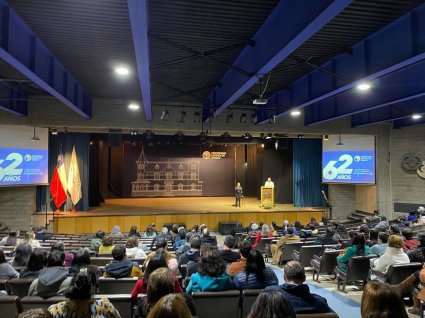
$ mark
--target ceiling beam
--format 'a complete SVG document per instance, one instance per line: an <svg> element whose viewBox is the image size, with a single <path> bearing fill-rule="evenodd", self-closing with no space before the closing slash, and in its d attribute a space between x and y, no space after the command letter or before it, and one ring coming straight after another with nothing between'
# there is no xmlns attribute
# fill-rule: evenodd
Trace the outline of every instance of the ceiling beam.
<svg viewBox="0 0 425 318"><path fill-rule="evenodd" d="M372 82L382 77L424 60L425 56L425 39L423 35L425 31L425 26L422 22L425 18L425 5L421 5L353 46L349 52L337 56L323 64L321 67L339 75L346 79L342 80L327 75L320 70L314 70L268 99L279 105L280 110L276 117L287 115L295 108L300 109L312 106L314 108L321 107L317 105L334 103L328 101L336 98L341 94L356 87L361 82ZM268 114L264 112L258 112L259 124L268 123Z"/></svg>
<svg viewBox="0 0 425 318"><path fill-rule="evenodd" d="M134 46L141 92L145 116L145 120L149 122L152 121L152 107L151 94L150 71L150 58L148 34L149 30L148 5L148 0L127 0L129 14Z"/></svg>
<svg viewBox="0 0 425 318"><path fill-rule="evenodd" d="M63 66L60 62L47 48L28 26L4 0L0 0L0 13L1 17L0 26L0 32L1 36L0 45L0 58L6 62L37 85L81 116L88 119L91 118L92 108L92 99L68 71Z"/></svg>
<svg viewBox="0 0 425 318"><path fill-rule="evenodd" d="M255 46L246 46L232 65L235 67L253 75L248 76L229 70L225 73L220 82L222 84L213 89L208 98L209 102L215 104L217 108L212 116L217 116L241 96L256 83L259 79L268 73L304 43L312 36L350 4L353 0L344 0L334 1L328 0L318 1L299 0L295 1L280 1L279 3L253 37Z"/></svg>
<svg viewBox="0 0 425 318"><path fill-rule="evenodd" d="M1 80L0 81L0 109L21 117L27 116L27 94L16 88L12 87L7 83Z"/></svg>
<svg viewBox="0 0 425 318"><path fill-rule="evenodd" d="M425 114L425 97L423 96L421 97L411 98L411 99L398 103L373 110L372 110L351 116L352 127L357 127L366 126L374 124L382 123L394 121L399 119L410 118L415 114Z"/></svg>
<svg viewBox="0 0 425 318"><path fill-rule="evenodd" d="M393 127L397 129L415 125L424 125L425 123L425 117L424 115L421 119L417 120L415 120L411 117L395 120L393 123Z"/></svg>

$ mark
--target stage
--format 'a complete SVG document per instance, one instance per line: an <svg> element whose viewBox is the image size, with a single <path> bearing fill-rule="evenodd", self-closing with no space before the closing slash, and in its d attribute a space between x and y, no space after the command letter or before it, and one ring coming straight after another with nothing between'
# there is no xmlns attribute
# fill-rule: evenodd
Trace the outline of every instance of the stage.
<svg viewBox="0 0 425 318"><path fill-rule="evenodd" d="M155 223L158 229L162 227L164 223L184 223L189 227L198 224L206 224L213 229L217 229L219 222L241 222L245 227L250 221L270 223L274 221L281 225L285 219L293 223L298 220L303 224L309 223L311 216L319 220L325 214L326 209L322 207L295 207L291 204L276 204L272 209L265 209L260 206L260 201L253 197L244 197L241 208L233 206L236 200L232 197L191 197L169 198L143 198L109 199L100 207L92 208L88 211L80 212L67 212L54 215L54 230L58 233L94 233L100 229L109 232L115 224L119 224L123 232L127 232L132 225L136 225L140 231L144 229L151 223Z"/></svg>

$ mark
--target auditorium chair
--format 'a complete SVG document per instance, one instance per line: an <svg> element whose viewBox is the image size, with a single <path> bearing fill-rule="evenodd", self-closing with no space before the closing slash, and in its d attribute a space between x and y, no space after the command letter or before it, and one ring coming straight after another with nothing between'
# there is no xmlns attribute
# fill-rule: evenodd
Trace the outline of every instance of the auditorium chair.
<svg viewBox="0 0 425 318"><path fill-rule="evenodd" d="M121 278L117 279L113 278L100 278L99 281L99 294L117 294L130 293L135 285L137 281L137 278Z"/></svg>
<svg viewBox="0 0 425 318"><path fill-rule="evenodd" d="M0 296L0 309L1 317L9 318L13 318L23 311L22 305L20 300L18 296Z"/></svg>
<svg viewBox="0 0 425 318"><path fill-rule="evenodd" d="M248 289L242 291L241 308L241 318L246 318L248 315L250 311L252 306L255 302L258 296L263 290L264 289Z"/></svg>
<svg viewBox="0 0 425 318"><path fill-rule="evenodd" d="M310 261L312 260L313 256L318 255L323 251L324 247L321 245L303 245L299 251L295 250L294 249L293 255L293 259L299 262L303 267L307 267L311 266Z"/></svg>
<svg viewBox="0 0 425 318"><path fill-rule="evenodd" d="M256 249L262 254L265 256L265 261L267 262L271 252L270 250L270 246L274 238L261 238L259 243Z"/></svg>
<svg viewBox="0 0 425 318"><path fill-rule="evenodd" d="M339 315L336 313L315 313L311 314L296 314L296 318L339 318Z"/></svg>
<svg viewBox="0 0 425 318"><path fill-rule="evenodd" d="M127 294L96 294L93 298L98 299L107 298L118 311L119 312L121 317L123 318L128 317L132 317L132 305L131 294L129 293Z"/></svg>
<svg viewBox="0 0 425 318"><path fill-rule="evenodd" d="M418 270L422 269L422 263L416 262L411 263L391 265L389 266L386 274L372 269L372 273L376 275L376 280L377 280L383 283L387 283L391 285L396 285L398 284Z"/></svg>
<svg viewBox="0 0 425 318"><path fill-rule="evenodd" d="M6 283L6 289L8 293L8 294L12 294L22 298L28 295L28 292L31 284L34 280L34 278L15 278L8 280Z"/></svg>
<svg viewBox="0 0 425 318"><path fill-rule="evenodd" d="M322 274L329 274L333 273L334 268L338 265L336 259L340 252L339 250L328 250L330 251L325 250L322 254L321 258L320 256L315 255L310 262L310 264L313 268L313 279L317 282L319 282L319 275ZM317 274L316 279L315 278L315 274L316 276Z"/></svg>
<svg viewBox="0 0 425 318"><path fill-rule="evenodd" d="M239 312L240 292L236 290L230 290L232 291L212 292L193 292L192 297L195 304L197 316L199 318L216 318L239 317Z"/></svg>
<svg viewBox="0 0 425 318"><path fill-rule="evenodd" d="M301 246L310 245L313 243L295 242L291 242L289 243L285 243L282 247L282 252L278 265L280 265L287 262L288 261L293 260L293 254L295 250L299 251L301 248Z"/></svg>
<svg viewBox="0 0 425 318"><path fill-rule="evenodd" d="M347 266L346 267L346 272L343 271L337 266L334 271L336 275L337 279L337 286L338 290L341 290L341 282L342 284L342 292L346 292L345 289L347 282L362 281L364 286L366 284L369 273L370 267L370 259L378 257L373 254L372 255L362 256L355 256L351 257Z"/></svg>
<svg viewBox="0 0 425 318"><path fill-rule="evenodd" d="M48 307L52 305L63 301L67 299L65 296L56 296L45 299L39 296L26 296L21 299L21 303L24 311L26 310L39 308L43 308L47 309Z"/></svg>
<svg viewBox="0 0 425 318"><path fill-rule="evenodd" d="M101 266L105 266L114 260L113 259L112 257L91 257L90 260L91 265Z"/></svg>

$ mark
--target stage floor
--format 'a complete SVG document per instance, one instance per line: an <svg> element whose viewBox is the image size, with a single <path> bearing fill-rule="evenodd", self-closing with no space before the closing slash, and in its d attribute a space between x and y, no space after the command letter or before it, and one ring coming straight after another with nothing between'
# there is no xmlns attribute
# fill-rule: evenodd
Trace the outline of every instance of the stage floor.
<svg viewBox="0 0 425 318"><path fill-rule="evenodd" d="M271 209L265 209L260 206L260 201L253 197L245 197L241 207L234 207L235 200L234 197L181 197L179 198L139 198L117 199L107 199L105 203L100 207L92 208L88 211L77 212L79 216L88 216L137 215L156 215L169 214L192 213L229 213L252 212L315 212L324 211L323 207L316 208L314 207L296 207L292 204L277 204ZM75 213L63 213L57 217L75 216Z"/></svg>

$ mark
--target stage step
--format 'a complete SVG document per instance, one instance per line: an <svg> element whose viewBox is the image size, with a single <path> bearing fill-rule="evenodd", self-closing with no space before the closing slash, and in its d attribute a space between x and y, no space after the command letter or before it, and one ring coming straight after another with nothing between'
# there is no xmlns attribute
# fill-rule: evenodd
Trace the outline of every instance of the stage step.
<svg viewBox="0 0 425 318"><path fill-rule="evenodd" d="M358 221L362 219L355 216L354 216L351 215L346 218L349 220L353 220Z"/></svg>
<svg viewBox="0 0 425 318"><path fill-rule="evenodd" d="M358 210L356 210L353 214L359 215L363 217L369 217L375 215L372 213L366 212Z"/></svg>

